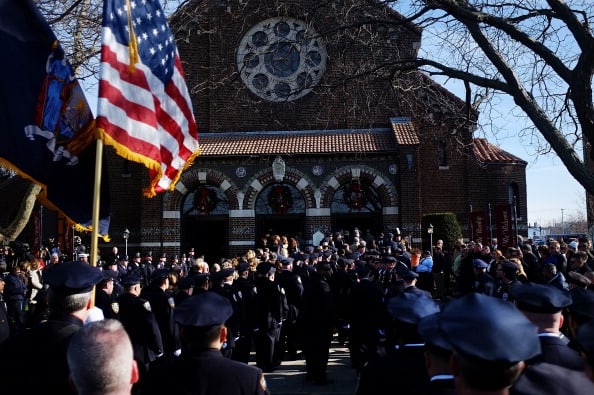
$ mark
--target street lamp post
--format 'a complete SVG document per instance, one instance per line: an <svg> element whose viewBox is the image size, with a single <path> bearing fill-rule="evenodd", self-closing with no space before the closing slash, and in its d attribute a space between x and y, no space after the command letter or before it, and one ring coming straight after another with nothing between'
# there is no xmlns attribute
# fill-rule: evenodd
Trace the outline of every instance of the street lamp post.
<svg viewBox="0 0 594 395"><path fill-rule="evenodd" d="M433 234L434 228L432 224L430 223L428 228L427 231L428 235L429 233L430 239L430 248L429 250L431 254L432 257L433 255L433 241L432 243L433 238Z"/></svg>
<svg viewBox="0 0 594 395"><path fill-rule="evenodd" d="M130 231L126 228L123 232L123 237L125 241L125 255L128 256L128 239L130 235Z"/></svg>

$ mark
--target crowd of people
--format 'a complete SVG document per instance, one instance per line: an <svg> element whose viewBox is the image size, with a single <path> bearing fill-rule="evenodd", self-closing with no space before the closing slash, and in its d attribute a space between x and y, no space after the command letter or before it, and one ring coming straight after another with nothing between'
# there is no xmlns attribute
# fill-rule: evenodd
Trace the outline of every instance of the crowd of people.
<svg viewBox="0 0 594 395"><path fill-rule="evenodd" d="M270 233L243 255L208 263L190 248L182 256L161 254L154 262L152 251L137 252L130 260L115 247L94 266L88 263L88 254L80 251L75 262L65 262L58 252L50 252L46 258L27 256L20 260L3 258L7 273L0 278L0 325L0 381L18 383L20 393L33 393L48 387L59 393L184 393L268 393L265 377L287 361L305 358L305 379L315 385L328 385L333 379L326 374L332 336L349 349L353 373L358 376L357 394L587 393L594 385L594 293L592 289L594 254L590 240L550 240L540 246L519 237L517 245L502 249L494 238L489 245L461 240L446 248L440 239L429 249L418 252L409 248L397 229L375 236L353 232L331 232L316 246L303 246L294 238ZM26 372L14 361L30 358L42 359L47 368L38 381L25 380ZM109 344L123 344L116 356L126 368L116 373L107 367ZM563 383L563 392L554 392L555 384L542 384L551 381ZM105 371L99 380L92 372Z"/></svg>

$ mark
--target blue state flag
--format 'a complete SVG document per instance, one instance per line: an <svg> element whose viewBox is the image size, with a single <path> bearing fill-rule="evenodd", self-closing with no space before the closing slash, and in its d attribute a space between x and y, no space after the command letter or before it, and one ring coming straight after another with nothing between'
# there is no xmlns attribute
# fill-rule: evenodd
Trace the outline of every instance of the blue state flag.
<svg viewBox="0 0 594 395"><path fill-rule="evenodd" d="M31 0L0 0L0 47L3 53L0 63L0 163L15 170L18 174L39 184L44 188L38 199L47 207L60 211L80 230L90 230L92 219L96 143L94 118L80 86L59 42L47 22ZM110 204L107 172L104 165L102 181L99 234L103 236L108 235Z"/></svg>

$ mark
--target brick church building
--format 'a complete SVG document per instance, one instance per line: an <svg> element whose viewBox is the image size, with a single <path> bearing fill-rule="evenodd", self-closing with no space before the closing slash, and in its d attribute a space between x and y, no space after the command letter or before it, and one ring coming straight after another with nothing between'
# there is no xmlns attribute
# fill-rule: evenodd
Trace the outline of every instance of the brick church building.
<svg viewBox="0 0 594 395"><path fill-rule="evenodd" d="M475 136L476 115L467 109L466 103L418 71L397 71L394 66L417 55L422 31L385 6L365 9L355 0L315 1L242 0L190 1L173 15L171 22L191 93L200 138L201 154L183 174L174 191L146 199L141 191L148 183L148 172L143 166L121 159L107 146L112 206L110 243L99 243L103 254L116 245L122 252L126 241L130 255L139 250L179 254L191 247L212 262L223 256L240 255L257 244L266 232L295 236L303 243L313 243L322 232L358 229L376 234L397 228L416 245L427 235L422 226L425 214L454 212L467 238L477 238L468 224L473 212L487 213L487 208L514 204L516 232L525 235L527 227L526 186L526 162ZM122 239L124 228L130 231L129 240Z"/></svg>
<svg viewBox="0 0 594 395"><path fill-rule="evenodd" d="M314 241L316 233L358 228L375 234L398 227L404 236L419 241L423 235L422 218L427 214L454 212L468 237L470 212L515 202L518 233L527 228L526 187L526 162L496 147L485 139L473 137L475 117L461 100L418 71L395 72L394 64L415 56L421 43L421 31L389 8L360 9L340 0L322 3L310 1L203 0L191 2L174 14L171 22L191 93L200 137L201 154L183 174L174 191L149 199L140 194L149 177L142 166L122 160L108 150L112 196L112 224L110 233L116 246L125 227L130 230L129 248L180 253L193 246L208 259L241 254L258 243L261 236L268 232L293 235L306 244Z"/></svg>

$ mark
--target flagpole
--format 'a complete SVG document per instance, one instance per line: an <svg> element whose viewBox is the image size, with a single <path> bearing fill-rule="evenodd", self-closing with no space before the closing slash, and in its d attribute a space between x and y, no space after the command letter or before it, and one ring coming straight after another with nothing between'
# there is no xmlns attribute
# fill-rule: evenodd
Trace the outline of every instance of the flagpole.
<svg viewBox="0 0 594 395"><path fill-rule="evenodd" d="M97 137L96 142L95 175L94 176L94 191L92 211L92 232L91 243L90 266L96 266L97 258L99 235L100 196L101 186L102 163L103 149L103 140ZM91 301L91 305L94 306L95 293L93 291Z"/></svg>

